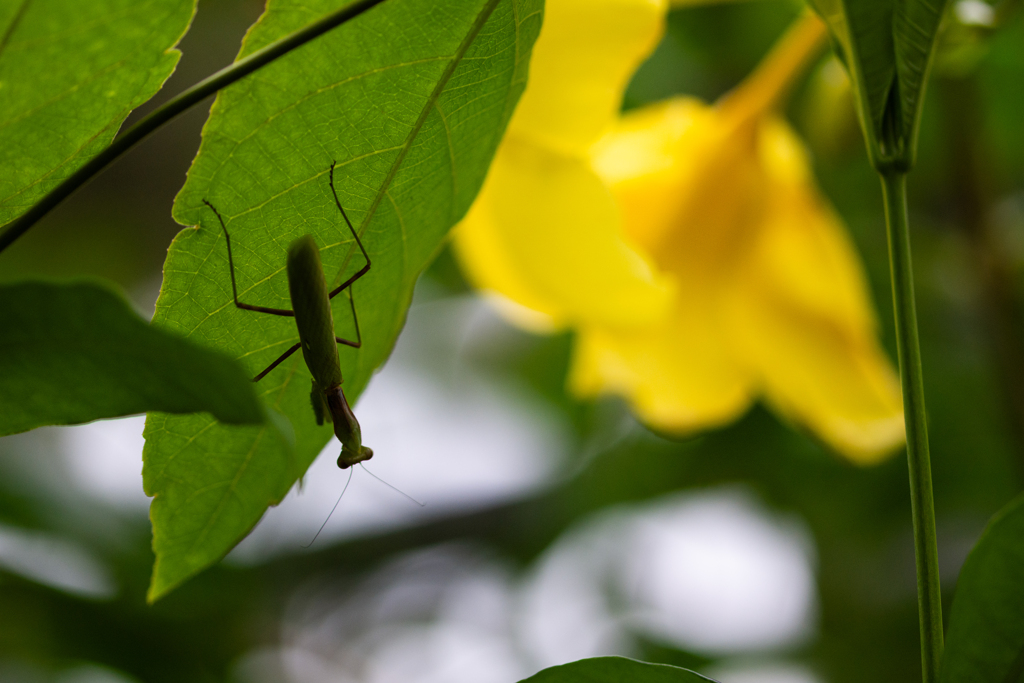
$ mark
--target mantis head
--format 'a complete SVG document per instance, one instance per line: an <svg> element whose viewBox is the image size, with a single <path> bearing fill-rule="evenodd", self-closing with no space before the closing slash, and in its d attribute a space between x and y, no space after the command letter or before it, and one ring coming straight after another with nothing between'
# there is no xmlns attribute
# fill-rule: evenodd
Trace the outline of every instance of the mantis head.
<svg viewBox="0 0 1024 683"><path fill-rule="evenodd" d="M373 450L361 444L361 431L360 426L340 386L325 391L328 411L332 420L335 434L342 443L342 451L337 461L339 468L344 469L363 461L368 460L373 457Z"/></svg>
<svg viewBox="0 0 1024 683"><path fill-rule="evenodd" d="M349 447L349 445L343 444L342 451L338 458L337 463L340 469L346 469L351 466L358 463L372 458L374 452L370 448L360 445L355 449Z"/></svg>

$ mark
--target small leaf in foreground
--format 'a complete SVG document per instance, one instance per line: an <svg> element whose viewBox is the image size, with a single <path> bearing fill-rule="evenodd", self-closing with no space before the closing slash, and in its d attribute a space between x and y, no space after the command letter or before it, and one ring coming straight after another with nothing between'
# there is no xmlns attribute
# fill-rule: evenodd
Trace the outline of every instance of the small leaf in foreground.
<svg viewBox="0 0 1024 683"><path fill-rule="evenodd" d="M981 538L971 552L961 570L952 607L940 677L940 683L1018 683L1024 674L1024 496L1018 498L993 517Z"/></svg>
<svg viewBox="0 0 1024 683"><path fill-rule="evenodd" d="M174 413L208 412L227 423L257 423L263 420L262 408L248 379L238 362L145 322L119 294L95 282L64 283L22 282L0 286L0 435L17 433L45 425L66 425L151 411Z"/></svg>
<svg viewBox="0 0 1024 683"><path fill-rule="evenodd" d="M521 681L521 683L707 683L713 680L689 670L667 665L646 663L622 657L609 656L585 659L567 664L551 667Z"/></svg>
<svg viewBox="0 0 1024 683"><path fill-rule="evenodd" d="M197 0L9 0L0 3L0 169L0 226L23 214L32 204L107 145L131 110L153 97L173 71L181 54L173 48L188 28Z"/></svg>

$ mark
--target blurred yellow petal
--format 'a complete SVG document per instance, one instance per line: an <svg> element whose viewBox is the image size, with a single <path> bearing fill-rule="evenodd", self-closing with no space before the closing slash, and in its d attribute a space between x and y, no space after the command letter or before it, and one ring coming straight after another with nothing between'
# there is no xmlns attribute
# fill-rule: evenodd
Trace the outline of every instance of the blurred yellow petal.
<svg viewBox="0 0 1024 683"><path fill-rule="evenodd" d="M500 315L517 327L538 334L551 334L559 331L565 326L562 322L553 316L542 312L535 308L528 307L517 302L496 291L485 290L485 297L492 306L497 310Z"/></svg>
<svg viewBox="0 0 1024 683"><path fill-rule="evenodd" d="M521 138L550 149L573 155L585 155L589 147L614 120L620 108L623 93L633 72L657 44L663 32L667 0L557 0L546 3L544 21L540 35L534 47L528 84L510 124L508 136Z"/></svg>
<svg viewBox="0 0 1024 683"><path fill-rule="evenodd" d="M680 297L668 321L657 327L627 331L619 331L596 327L580 329L575 349L569 387L580 396L615 394L625 396L640 419L654 428L678 434L682 434L729 422L746 411L754 397L756 377L739 362L724 331L717 321L716 302L711 296Z"/></svg>
<svg viewBox="0 0 1024 683"><path fill-rule="evenodd" d="M623 211L627 232L653 255L659 265L683 278L730 278L730 269L742 258L765 212L764 204L770 200L764 159L787 161L780 153L758 154L760 123L785 92L802 67L819 49L827 35L824 25L814 14L807 14L793 26L752 75L712 108L689 98L677 98L628 113L593 147L594 166L612 188ZM804 173L803 178L789 178L795 185L807 180L806 166L800 158L787 169Z"/></svg>
<svg viewBox="0 0 1024 683"><path fill-rule="evenodd" d="M563 326L562 306L556 301L549 300L538 293L528 278L524 278L512 252L507 246L507 241L495 219L492 199L492 181L488 179L468 213L452 233L453 246L466 277L474 287L494 295L494 301L506 299L515 305L501 310L514 323L527 322L527 316L520 315L518 308L525 308L534 312L539 317L523 326L529 329L538 329L544 326L541 321L546 320L553 329Z"/></svg>
<svg viewBox="0 0 1024 683"><path fill-rule="evenodd" d="M744 295L733 300L733 338L759 369L766 397L782 413L807 426L838 451L864 465L881 459L904 442L904 426L898 379L886 357L874 342L862 343L828 320L812 314L782 298L754 277Z"/></svg>
<svg viewBox="0 0 1024 683"><path fill-rule="evenodd" d="M815 190L805 149L788 125L776 116L762 123L759 146L760 160L773 185L760 234L756 266L765 270L764 277L771 281L780 294L817 315L830 319L855 338L866 340L874 337L875 321L869 298L867 284L853 245L838 219Z"/></svg>
<svg viewBox="0 0 1024 683"><path fill-rule="evenodd" d="M675 229L680 198L681 178L690 168L699 165L692 150L686 149L688 140L697 145L707 138L714 124L712 108L697 99L678 97L624 114L591 150L594 168L612 190L618 202L626 229L633 240L649 252L654 252L668 232Z"/></svg>
<svg viewBox="0 0 1024 683"><path fill-rule="evenodd" d="M505 141L493 163L486 182L471 211L455 232L455 246L475 285L499 293L521 305L541 312L560 322L604 324L617 327L647 324L664 316L671 299L670 287L623 238L618 210L609 191L586 161L554 153L513 139Z"/></svg>
<svg viewBox="0 0 1024 683"><path fill-rule="evenodd" d="M902 407L897 377L875 339L874 321L865 280L853 247L835 216L815 191L804 149L784 121L769 117L760 127L759 154L771 190L765 208L765 218L747 261L735 276L730 309L733 340L760 374L767 399L792 419L807 425L835 449L860 462L871 462L893 451L904 439Z"/></svg>

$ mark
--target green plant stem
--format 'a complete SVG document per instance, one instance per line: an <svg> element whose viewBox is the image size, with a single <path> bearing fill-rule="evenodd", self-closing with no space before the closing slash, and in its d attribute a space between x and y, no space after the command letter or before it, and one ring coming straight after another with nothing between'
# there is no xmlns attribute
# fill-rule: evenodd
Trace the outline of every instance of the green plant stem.
<svg viewBox="0 0 1024 683"><path fill-rule="evenodd" d="M39 200L24 214L10 223L0 235L0 253L27 231L45 215L116 159L159 127L221 89L234 83L269 63L383 2L385 0L357 0L350 4L255 52L210 76L159 107L115 139L112 143Z"/></svg>
<svg viewBox="0 0 1024 683"><path fill-rule="evenodd" d="M905 417L917 578L923 674L923 683L937 683L943 648L943 627L934 506L921 359L913 280L906 198L906 175L896 171L882 174L894 307L896 335Z"/></svg>

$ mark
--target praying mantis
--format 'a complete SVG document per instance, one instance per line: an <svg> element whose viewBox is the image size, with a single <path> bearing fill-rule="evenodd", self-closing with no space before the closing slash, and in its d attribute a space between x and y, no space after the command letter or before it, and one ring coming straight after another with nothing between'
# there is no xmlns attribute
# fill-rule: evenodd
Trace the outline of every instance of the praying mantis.
<svg viewBox="0 0 1024 683"><path fill-rule="evenodd" d="M374 451L362 444L360 426L343 392L338 344L360 349L362 342L351 286L370 270L371 262L366 250L340 202L334 184L335 161L330 167L329 184L337 207L349 228L365 260L365 266L334 289L329 292L317 245L312 235L307 234L294 240L288 248L286 266L292 309L277 309L239 302L229 233L221 215L209 200L202 200L217 217L225 236L234 304L240 309L284 317L294 317L299 334L299 341L253 378L253 382L259 381L301 348L305 362L312 376L311 402L318 426L329 418L342 447L337 463L342 470L371 458ZM331 300L347 288L357 339L353 341L335 336Z"/></svg>

